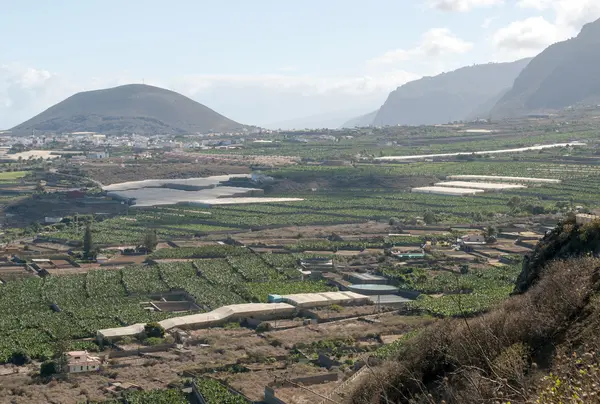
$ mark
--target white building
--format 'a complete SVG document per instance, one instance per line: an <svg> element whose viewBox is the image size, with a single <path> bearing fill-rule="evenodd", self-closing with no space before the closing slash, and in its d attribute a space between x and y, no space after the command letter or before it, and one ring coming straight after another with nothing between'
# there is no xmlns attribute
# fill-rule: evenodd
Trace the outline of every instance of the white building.
<svg viewBox="0 0 600 404"><path fill-rule="evenodd" d="M100 369L101 361L99 357L95 357L90 355L87 351L72 351L67 353L67 373L78 373L85 372L96 371Z"/></svg>
<svg viewBox="0 0 600 404"><path fill-rule="evenodd" d="M102 159L107 158L109 157L109 153L105 151L94 151L88 153L88 157L94 159Z"/></svg>
<svg viewBox="0 0 600 404"><path fill-rule="evenodd" d="M486 240L484 236L483 235L475 234L469 234L461 237L462 238L457 239L457 243L460 245L465 246L480 245L484 245L486 244Z"/></svg>

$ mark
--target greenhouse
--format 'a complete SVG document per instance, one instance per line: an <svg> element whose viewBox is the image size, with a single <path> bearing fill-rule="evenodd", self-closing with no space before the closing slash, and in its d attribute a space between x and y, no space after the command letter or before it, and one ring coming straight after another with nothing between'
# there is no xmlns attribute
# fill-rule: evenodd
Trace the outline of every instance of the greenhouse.
<svg viewBox="0 0 600 404"><path fill-rule="evenodd" d="M367 296L352 292L324 292L322 293L305 293L281 296L282 300L294 306L304 308L324 306L335 304L347 305L354 304L363 304L368 303L369 300Z"/></svg>
<svg viewBox="0 0 600 404"><path fill-rule="evenodd" d="M411 192L413 193L436 194L440 195L461 196L475 195L479 193L483 193L486 192L482 189L464 188L445 187L439 186L430 186L427 187L412 188Z"/></svg>
<svg viewBox="0 0 600 404"><path fill-rule="evenodd" d="M506 190L523 189L527 186L516 184L512 184L484 182L453 181L448 181L446 182L440 182L435 184L435 186L457 188L465 188L482 189L486 191L499 191Z"/></svg>
<svg viewBox="0 0 600 404"><path fill-rule="evenodd" d="M452 175L447 177L447 179L458 180L475 180L498 181L516 182L545 183L559 183L562 181L558 179L535 178L531 177L520 177L500 176L478 175Z"/></svg>

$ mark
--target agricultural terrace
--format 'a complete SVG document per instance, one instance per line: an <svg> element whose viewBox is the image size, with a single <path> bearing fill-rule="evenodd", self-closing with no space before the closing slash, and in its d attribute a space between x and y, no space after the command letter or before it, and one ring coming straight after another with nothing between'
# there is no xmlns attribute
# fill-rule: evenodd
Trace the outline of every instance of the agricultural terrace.
<svg viewBox="0 0 600 404"><path fill-rule="evenodd" d="M20 179L24 177L28 174L29 174L29 171L8 171L4 172L0 172L0 182L11 182L15 180Z"/></svg>
<svg viewBox="0 0 600 404"><path fill-rule="evenodd" d="M206 154L222 155L271 156L293 156L309 160L336 159L376 158L390 156L402 156L475 152L522 148L561 143L565 144L596 139L596 129L592 122L575 122L571 121L567 127L559 122L553 123L526 122L522 124L490 125L491 133L464 133L465 127L440 126L412 127L361 128L342 131L297 131L272 135L269 143L247 143L242 149L230 150L221 149L201 150ZM331 139L321 139L321 135L333 136ZM304 138L306 142L298 142L298 138Z"/></svg>
<svg viewBox="0 0 600 404"><path fill-rule="evenodd" d="M95 344L83 339L95 337L97 329L117 327L131 324L159 321L172 316L190 314L186 313L154 312L145 310L140 303L150 300L149 296L172 291L186 291L203 311L209 311L225 305L250 302L265 302L269 293L288 294L327 291L332 289L320 281L300 281L289 261L284 265L275 265L245 248L230 247L223 258L215 258L209 249L199 249L187 256L194 259L190 261L161 263L157 265L128 267L120 270L97 270L78 275L37 277L7 283L0 286L0 308L3 314L0 324L0 362L7 362L15 351L22 350L33 358L42 360L52 356L57 340L69 341L71 348L97 350Z"/></svg>

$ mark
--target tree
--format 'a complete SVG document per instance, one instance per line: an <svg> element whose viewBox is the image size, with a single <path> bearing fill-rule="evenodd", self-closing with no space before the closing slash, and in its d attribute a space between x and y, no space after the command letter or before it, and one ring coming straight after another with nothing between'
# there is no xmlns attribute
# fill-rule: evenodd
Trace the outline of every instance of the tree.
<svg viewBox="0 0 600 404"><path fill-rule="evenodd" d="M388 222L390 226L395 226L401 223L399 219L395 217L391 217Z"/></svg>
<svg viewBox="0 0 600 404"><path fill-rule="evenodd" d="M45 186L41 183L43 182L39 181L36 186L36 192L40 193L44 193L45 191Z"/></svg>
<svg viewBox="0 0 600 404"><path fill-rule="evenodd" d="M522 202L521 198L518 196L512 196L507 203L507 205L512 211L516 211L520 206Z"/></svg>
<svg viewBox="0 0 600 404"><path fill-rule="evenodd" d="M55 361L44 361L40 367L40 376L44 377L48 377L58 372L58 367Z"/></svg>
<svg viewBox="0 0 600 404"><path fill-rule="evenodd" d="M491 225L485 229L484 234L485 237L488 242L496 241L497 236L498 234L498 230L495 226Z"/></svg>
<svg viewBox="0 0 600 404"><path fill-rule="evenodd" d="M149 322L151 323L147 323L144 327L145 333L147 338L163 338L165 333L165 329L158 323L156 322Z"/></svg>
<svg viewBox="0 0 600 404"><path fill-rule="evenodd" d="M156 230L149 230L145 235L143 242L143 246L145 247L148 252L153 252L156 248L158 244L158 239Z"/></svg>
<svg viewBox="0 0 600 404"><path fill-rule="evenodd" d="M428 210L428 211L425 212L423 218L424 221L427 225L432 224L437 222L437 219L434 213L433 212Z"/></svg>
<svg viewBox="0 0 600 404"><path fill-rule="evenodd" d="M84 234L83 243L83 249L84 257L89 260L92 256L93 246L93 240L92 236L91 225L88 223L86 226Z"/></svg>

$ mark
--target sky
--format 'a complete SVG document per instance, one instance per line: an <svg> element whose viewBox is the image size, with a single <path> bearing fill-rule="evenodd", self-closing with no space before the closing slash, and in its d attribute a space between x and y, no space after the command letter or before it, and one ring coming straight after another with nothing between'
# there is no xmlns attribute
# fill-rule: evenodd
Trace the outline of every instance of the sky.
<svg viewBox="0 0 600 404"><path fill-rule="evenodd" d="M392 90L411 80L478 63L510 61L536 55L550 44L575 36L584 24L600 18L600 0L200 0L51 0L0 0L0 129L10 128L77 92L133 83L146 83L177 91L241 123L264 126L297 125L334 116L351 118L378 109Z"/></svg>

